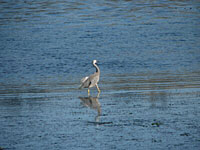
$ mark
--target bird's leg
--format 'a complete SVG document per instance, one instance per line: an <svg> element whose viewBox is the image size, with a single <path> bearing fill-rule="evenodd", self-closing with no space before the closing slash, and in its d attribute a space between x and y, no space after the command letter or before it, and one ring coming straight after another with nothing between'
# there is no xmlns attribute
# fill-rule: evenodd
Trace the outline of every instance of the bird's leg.
<svg viewBox="0 0 200 150"><path fill-rule="evenodd" d="M99 98L100 94L98 91L97 98Z"/></svg>
<svg viewBox="0 0 200 150"><path fill-rule="evenodd" d="M88 95L90 95L90 91L88 87Z"/></svg>
<svg viewBox="0 0 200 150"><path fill-rule="evenodd" d="M96 83L96 87L99 93L101 92L97 84Z"/></svg>

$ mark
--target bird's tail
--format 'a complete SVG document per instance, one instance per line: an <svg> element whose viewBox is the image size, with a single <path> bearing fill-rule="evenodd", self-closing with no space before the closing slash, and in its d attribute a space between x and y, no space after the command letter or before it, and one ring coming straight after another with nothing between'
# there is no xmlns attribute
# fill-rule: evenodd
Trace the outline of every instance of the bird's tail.
<svg viewBox="0 0 200 150"><path fill-rule="evenodd" d="M82 89L84 85L84 84L89 77L87 76L81 79L81 86L80 84L79 89Z"/></svg>
<svg viewBox="0 0 200 150"><path fill-rule="evenodd" d="M81 84L78 89L82 89L83 88L83 84Z"/></svg>

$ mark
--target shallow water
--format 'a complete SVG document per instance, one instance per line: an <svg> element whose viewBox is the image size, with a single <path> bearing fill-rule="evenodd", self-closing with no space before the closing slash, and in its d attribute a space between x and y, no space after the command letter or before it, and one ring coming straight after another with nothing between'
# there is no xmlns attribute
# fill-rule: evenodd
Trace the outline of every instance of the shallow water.
<svg viewBox="0 0 200 150"><path fill-rule="evenodd" d="M81 2L80 1L0 1L0 148L7 149L199 149L200 145L200 66L200 4L196 1L130 1L121 1L113 0L93 1L87 0ZM78 90L79 82L81 78L95 71L91 64L93 59L98 59L101 72L100 86L102 92L99 96L95 88L91 90L91 96L87 96L87 90Z"/></svg>

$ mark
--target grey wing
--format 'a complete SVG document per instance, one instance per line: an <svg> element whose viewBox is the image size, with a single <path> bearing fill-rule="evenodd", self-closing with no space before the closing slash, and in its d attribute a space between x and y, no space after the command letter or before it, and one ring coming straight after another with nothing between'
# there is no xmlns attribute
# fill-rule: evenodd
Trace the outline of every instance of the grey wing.
<svg viewBox="0 0 200 150"><path fill-rule="evenodd" d="M81 84L79 88L82 89L80 88L85 88L89 87L89 86L91 83L89 79L89 77L85 77L81 79Z"/></svg>
<svg viewBox="0 0 200 150"><path fill-rule="evenodd" d="M83 83L90 77L87 76L81 79L81 83Z"/></svg>
<svg viewBox="0 0 200 150"><path fill-rule="evenodd" d="M88 86L92 87L96 85L99 81L99 75L98 74L94 74L89 77L89 78L91 82L92 83Z"/></svg>

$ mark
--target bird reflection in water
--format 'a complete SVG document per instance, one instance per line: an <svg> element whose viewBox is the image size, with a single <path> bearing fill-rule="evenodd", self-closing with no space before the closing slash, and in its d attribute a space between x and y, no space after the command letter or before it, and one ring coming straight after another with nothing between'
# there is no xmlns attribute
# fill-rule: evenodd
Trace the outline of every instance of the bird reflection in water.
<svg viewBox="0 0 200 150"><path fill-rule="evenodd" d="M79 97L79 98L84 106L87 107L88 107L97 111L97 116L95 117L95 121L98 122L99 122L100 117L101 113L101 108L99 100L98 101L100 93L97 93L99 94L95 97L91 97L93 96L88 95L88 97Z"/></svg>

